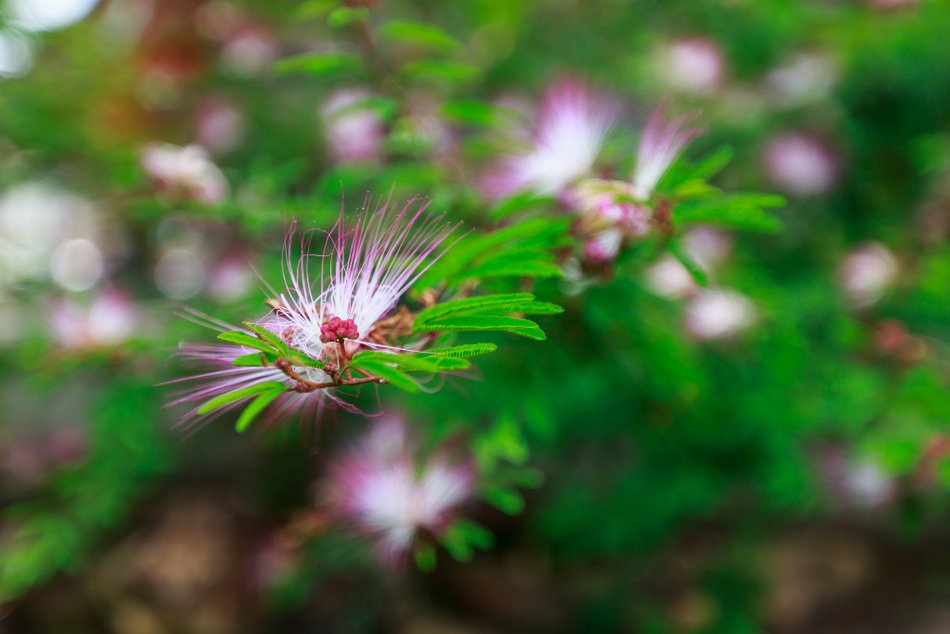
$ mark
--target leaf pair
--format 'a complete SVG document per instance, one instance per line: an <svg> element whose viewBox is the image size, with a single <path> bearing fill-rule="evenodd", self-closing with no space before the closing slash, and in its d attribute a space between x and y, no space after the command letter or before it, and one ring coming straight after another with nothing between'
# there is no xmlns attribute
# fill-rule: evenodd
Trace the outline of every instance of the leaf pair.
<svg viewBox="0 0 950 634"><path fill-rule="evenodd" d="M529 314L557 314L564 311L561 307L551 303L536 301L533 295L528 293L511 293L474 297L446 302L427 309L418 314L413 325L413 330L418 333L437 332L478 332L503 331L537 340L546 340L546 335L535 322L521 317L511 317L512 313Z"/></svg>

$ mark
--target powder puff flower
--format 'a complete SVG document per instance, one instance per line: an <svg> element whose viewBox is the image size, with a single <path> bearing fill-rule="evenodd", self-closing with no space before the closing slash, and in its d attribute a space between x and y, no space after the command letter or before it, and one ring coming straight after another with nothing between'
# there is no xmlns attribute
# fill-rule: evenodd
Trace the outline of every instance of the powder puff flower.
<svg viewBox="0 0 950 634"><path fill-rule="evenodd" d="M704 132L703 127L687 127L690 115L683 115L667 120L664 106L659 106L651 115L644 130L639 146L636 163L632 179L632 194L637 198L646 200L651 196L655 188L675 160L690 141Z"/></svg>
<svg viewBox="0 0 950 634"><path fill-rule="evenodd" d="M443 252L439 247L455 227L442 222L442 216L426 216L426 205L416 206L414 199L397 212L386 202L370 213L365 206L351 227L341 217L334 229L327 234L323 255L310 252L310 232L300 237L301 253L294 255L294 238L299 234L294 224L285 238L283 279L286 287L279 291L268 288L270 312L256 322L256 327L285 343L291 355L287 358L267 359L265 364L234 365L238 357L256 356L256 349L238 344L201 346L183 345L180 352L183 357L214 366L210 372L177 380L193 383L171 404L198 403L185 417L185 421L205 419L200 403L229 393L269 383L284 387L267 408L265 425L294 414L306 417L319 413L328 400L353 410L337 393L339 387L381 382L375 377L345 375L342 370L349 358L363 348L392 349L385 336L391 333L405 334L406 324L400 322L401 313L390 315L401 297ZM223 332L239 329L193 312L191 316L204 325ZM239 407L258 395L254 392L214 410L213 415Z"/></svg>
<svg viewBox="0 0 950 634"><path fill-rule="evenodd" d="M709 340L727 338L744 330L755 323L757 316L756 308L748 298L733 291L710 289L705 289L698 292L691 300L685 316L685 326L688 333L698 340Z"/></svg>
<svg viewBox="0 0 950 634"><path fill-rule="evenodd" d="M721 86L725 68L722 52L713 41L703 38L688 38L674 41L667 45L660 55L656 70L660 81L665 83L674 90L691 93L702 93L714 91Z"/></svg>
<svg viewBox="0 0 950 634"><path fill-rule="evenodd" d="M687 126L688 116L680 116L667 121L662 106L650 116L639 146L635 169L630 182L589 178L572 188L570 198L581 217L579 227L582 234L588 237L585 247L585 256L594 263L600 263L614 258L620 250L624 240L642 237L650 232L655 206L651 201L655 188L671 165L689 141L702 132L702 128Z"/></svg>
<svg viewBox="0 0 950 634"><path fill-rule="evenodd" d="M334 92L320 109L319 116L323 126L327 143L333 159L338 163L359 163L376 161L381 157L384 132L383 122L376 110L368 107L359 108L355 106L373 95L365 89L348 88Z"/></svg>
<svg viewBox="0 0 950 634"><path fill-rule="evenodd" d="M470 463L452 461L448 456L437 453L418 461L403 422L397 418L386 418L377 423L351 452L332 467L326 487L327 500L334 513L356 531L371 538L375 543L377 553L385 563L393 563L408 552L420 530L437 536L448 529L456 518L460 506L472 499L475 486L475 471Z"/></svg>
<svg viewBox="0 0 950 634"><path fill-rule="evenodd" d="M899 271L898 261L891 251L880 243L870 242L853 249L846 257L839 268L839 281L848 300L855 306L866 307L876 302L896 279Z"/></svg>
<svg viewBox="0 0 950 634"><path fill-rule="evenodd" d="M148 144L142 152L140 160L145 171L158 187L166 191L185 195L208 204L216 204L222 202L229 194L229 185L223 173L210 159L206 151L201 146L191 145L180 147L168 144Z"/></svg>
<svg viewBox="0 0 950 634"><path fill-rule="evenodd" d="M789 192L801 196L814 196L822 194L829 190L837 177L839 169L838 161L831 150L823 143L815 138L805 134L795 132L777 136L767 143L763 153L764 163L768 177L777 185Z"/></svg>
<svg viewBox="0 0 950 634"><path fill-rule="evenodd" d="M500 198L522 190L533 190L540 194L558 194L577 179L589 174L618 113L618 108L608 99L593 92L583 82L570 78L562 78L549 87L540 104L530 144L530 150L525 153L506 157L494 172L490 173L483 183L484 191L489 198Z"/></svg>
<svg viewBox="0 0 950 634"><path fill-rule="evenodd" d="M83 350L115 346L127 340L134 334L138 319L138 313L130 299L122 292L110 289L99 293L86 308L70 301L58 301L50 307L48 318L53 337L57 344L64 349Z"/></svg>

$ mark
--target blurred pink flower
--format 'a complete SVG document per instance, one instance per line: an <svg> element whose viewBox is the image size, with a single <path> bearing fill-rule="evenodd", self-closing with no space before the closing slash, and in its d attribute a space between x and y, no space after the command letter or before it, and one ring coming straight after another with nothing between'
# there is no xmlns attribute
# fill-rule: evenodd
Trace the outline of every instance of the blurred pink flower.
<svg viewBox="0 0 950 634"><path fill-rule="evenodd" d="M139 319L138 311L128 296L118 290L110 289L99 292L88 306L82 306L71 301L61 300L51 304L48 317L54 341L62 348L74 350L84 350L115 346L129 339L135 332Z"/></svg>
<svg viewBox="0 0 950 634"><path fill-rule="evenodd" d="M693 277L683 264L673 256L667 254L646 269L646 287L657 295L671 299L678 299L691 295L698 287Z"/></svg>
<svg viewBox="0 0 950 634"><path fill-rule="evenodd" d="M232 103L226 100L218 98L209 98L200 104L195 113L194 125L196 143L215 153L223 153L235 149L241 141L244 133L242 115Z"/></svg>
<svg viewBox="0 0 950 634"><path fill-rule="evenodd" d="M423 530L437 535L448 528L457 517L459 507L472 498L475 486L475 470L470 463L449 460L448 456L435 454L418 461L403 420L390 416L378 422L349 454L333 464L326 485L326 497L335 514L356 531L374 540L377 552L384 562L393 563L408 552L416 535Z"/></svg>
<svg viewBox="0 0 950 634"><path fill-rule="evenodd" d="M839 168L837 159L828 147L813 137L797 132L793 132L775 137L766 145L763 157L766 170L769 177L775 184L792 193L802 196L813 196L823 194L831 188L838 174Z"/></svg>
<svg viewBox="0 0 950 634"><path fill-rule="evenodd" d="M661 105L650 116L639 146L635 169L630 182L594 178L584 180L562 193L562 203L570 206L581 216L577 228L586 241L583 250L585 258L596 265L616 258L626 240L639 238L650 233L655 206L650 200L658 183L688 142L703 131L699 127L687 128L688 116L681 116L667 121Z"/></svg>
<svg viewBox="0 0 950 634"><path fill-rule="evenodd" d="M701 93L714 91L722 85L725 68L724 59L721 50L715 42L706 38L679 39L670 43L661 51L657 68L660 80L675 90L690 93Z"/></svg>
<svg viewBox="0 0 950 634"><path fill-rule="evenodd" d="M685 127L692 117L683 115L667 120L665 108L662 104L653 111L645 127L639 146L632 181L632 195L644 200L649 198L669 168L690 141L704 132L703 127Z"/></svg>
<svg viewBox="0 0 950 634"><path fill-rule="evenodd" d="M875 303L896 280L899 271L898 260L888 248L878 242L868 242L853 249L844 259L839 270L839 280L847 298L854 306L865 307Z"/></svg>
<svg viewBox="0 0 950 634"><path fill-rule="evenodd" d="M218 204L227 198L229 191L229 185L221 170L213 163L204 148L197 145L191 145L180 147L168 144L152 144L146 145L139 159L146 172L159 188L169 192L185 195L208 204Z"/></svg>
<svg viewBox="0 0 950 634"><path fill-rule="evenodd" d="M384 132L383 123L378 113L370 107L360 107L356 105L373 96L368 90L359 88L346 88L334 92L321 107L319 113L325 132L327 144L334 161L341 163L356 163L377 161L381 158Z"/></svg>
<svg viewBox="0 0 950 634"><path fill-rule="evenodd" d="M601 147L619 112L618 106L605 96L592 92L584 82L572 78L563 78L554 82L547 90L538 109L528 152L505 156L496 168L485 177L481 188L489 198L500 198L522 190L533 190L540 194L558 194L575 180L590 173Z"/></svg>
<svg viewBox="0 0 950 634"><path fill-rule="evenodd" d="M226 41L221 51L221 64L228 70L243 77L251 77L256 76L266 71L277 58L279 54L278 42L270 31L264 26L253 24L247 24L235 30Z"/></svg>
<svg viewBox="0 0 950 634"><path fill-rule="evenodd" d="M690 300L685 317L685 326L688 333L695 338L701 340L709 340L727 338L744 330L754 324L757 318L756 308L748 298L736 292L722 289L702 289Z"/></svg>

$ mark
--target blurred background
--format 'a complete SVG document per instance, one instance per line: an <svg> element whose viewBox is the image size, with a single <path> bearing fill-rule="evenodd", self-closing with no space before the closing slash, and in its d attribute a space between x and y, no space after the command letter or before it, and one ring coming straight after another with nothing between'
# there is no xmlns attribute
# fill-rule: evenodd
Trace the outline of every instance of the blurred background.
<svg viewBox="0 0 950 634"><path fill-rule="evenodd" d="M950 4L941 0L484 0L450 3L433 0L1 0L0 22L0 632L153 634L270 632L527 633L594 632L727 632L936 634L950 632L950 349ZM479 375L409 399L383 390L381 404L433 439L453 434L545 475L541 486L468 512L494 534L494 545L463 564L442 555L434 572L380 570L361 541L327 524L319 509L319 484L335 451L368 425L363 418L336 411L319 423L239 436L227 422L184 434L163 382L183 374L172 353L179 342L213 337L173 312L184 303L233 323L260 315L263 296L252 268L273 279L288 217L323 227L371 193L428 196L433 207L475 228L497 226L479 180L500 154L499 139L523 136L545 87L564 74L582 78L624 106L600 160L627 173L643 121L664 97L679 111L694 110L708 130L686 152L696 158L727 145L735 153L716 185L784 194L783 232L764 234L705 227L691 231L684 242L713 285L704 289L675 258L623 257L596 279L569 272L544 297L565 305L566 314L545 320L548 342L502 341L500 351L479 364Z"/></svg>

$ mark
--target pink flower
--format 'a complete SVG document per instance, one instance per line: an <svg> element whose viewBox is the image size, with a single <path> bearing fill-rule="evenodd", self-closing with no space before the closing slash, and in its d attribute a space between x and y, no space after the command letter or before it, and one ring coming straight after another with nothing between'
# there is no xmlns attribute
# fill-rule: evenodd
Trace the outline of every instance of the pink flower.
<svg viewBox="0 0 950 634"><path fill-rule="evenodd" d="M524 153L505 157L497 169L488 175L483 184L486 195L492 198L500 198L522 190L533 190L540 194L557 194L577 179L590 173L605 138L609 132L618 113L618 107L608 99L590 91L586 84L576 79L562 78L549 87L539 107L529 150Z"/></svg>
<svg viewBox="0 0 950 634"><path fill-rule="evenodd" d="M840 266L839 280L848 300L857 307L865 307L875 303L896 280L899 271L898 260L888 248L878 242L869 242L857 247L848 254Z"/></svg>
<svg viewBox="0 0 950 634"><path fill-rule="evenodd" d="M377 161L381 156L384 132L383 123L378 113L369 107L359 107L355 105L373 95L368 90L356 88L349 88L335 91L320 109L319 115L325 131L326 139L332 158L339 163L357 163Z"/></svg>
<svg viewBox="0 0 950 634"><path fill-rule="evenodd" d="M755 323L757 316L757 312L752 302L742 295L733 291L714 289L704 289L697 293L691 300L686 312L685 325L689 334L698 340L709 340L726 338L741 332Z"/></svg>
<svg viewBox="0 0 950 634"><path fill-rule="evenodd" d="M690 115L683 115L666 121L665 108L662 104L651 115L644 130L639 146L632 182L632 193L635 197L646 200L651 196L655 188L680 153L690 141L704 132L702 127L685 127L690 119Z"/></svg>
<svg viewBox="0 0 950 634"><path fill-rule="evenodd" d="M215 153L223 153L234 149L240 142L244 134L243 118L239 110L229 101L219 98L208 98L197 109L194 116L194 126L195 138L200 145Z"/></svg>
<svg viewBox="0 0 950 634"><path fill-rule="evenodd" d="M195 145L180 147L168 144L148 144L143 151L140 160L146 172L159 188L172 193L183 194L208 204L218 204L228 196L229 190L228 182L221 171L210 159L207 153L202 147Z"/></svg>
<svg viewBox="0 0 950 634"><path fill-rule="evenodd" d="M265 425L290 415L319 416L327 399L350 410L355 409L340 398L335 389L342 383L334 373L343 359L365 348L390 348L373 335L375 324L390 313L402 296L443 252L438 249L455 227L442 223L442 216L425 216L426 204L416 207L413 199L395 214L388 202L368 211L368 200L350 227L341 216L335 228L327 234L323 254L310 252L311 233L300 235L300 254L294 255L294 240L298 235L296 222L287 233L284 249L283 291L268 288L271 311L256 322L284 340L297 355L326 363L321 367L294 365L234 366L233 361L256 351L239 345L181 346L180 356L212 365L214 370L174 382L195 382L168 405L198 402L198 406L186 414L185 421L206 419L198 411L200 404L214 397L267 382L279 382L288 388L268 408ZM207 327L221 331L239 329L191 311L190 316ZM253 395L212 412L212 416L246 404Z"/></svg>
<svg viewBox="0 0 950 634"><path fill-rule="evenodd" d="M115 346L125 341L133 335L138 321L138 313L131 301L124 293L116 290L107 290L97 294L87 307L68 301L60 301L53 304L49 312L49 322L55 342L62 348L76 350L84 350Z"/></svg>
<svg viewBox="0 0 950 634"><path fill-rule="evenodd" d="M702 132L702 128L685 128L688 116L680 116L666 123L662 105L653 112L644 131L639 148L635 170L630 182L599 179L585 179L561 195L562 202L571 205L580 215L579 229L586 241L584 248L585 259L597 264L612 260L621 250L624 240L641 238L650 232L654 209L650 199L656 186L678 155L689 141Z"/></svg>
<svg viewBox="0 0 950 634"><path fill-rule="evenodd" d="M471 464L452 461L445 455L432 455L418 461L403 422L397 418L386 418L377 423L354 449L332 467L326 487L327 499L335 514L358 532L374 540L377 552L385 562L393 563L407 553L420 529L437 535L449 528L456 518L460 506L473 498L475 473Z"/></svg>
<svg viewBox="0 0 950 634"><path fill-rule="evenodd" d="M802 196L813 196L823 194L831 188L838 174L838 161L828 147L813 137L795 132L774 137L766 146L763 155L765 167L769 177L775 184L792 193Z"/></svg>
<svg viewBox="0 0 950 634"><path fill-rule="evenodd" d="M713 41L703 38L679 39L669 44L663 52L658 70L661 81L665 81L672 89L692 93L710 92L719 88L722 82L725 64L720 49Z"/></svg>

